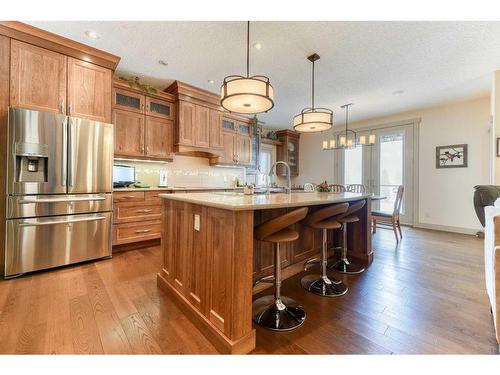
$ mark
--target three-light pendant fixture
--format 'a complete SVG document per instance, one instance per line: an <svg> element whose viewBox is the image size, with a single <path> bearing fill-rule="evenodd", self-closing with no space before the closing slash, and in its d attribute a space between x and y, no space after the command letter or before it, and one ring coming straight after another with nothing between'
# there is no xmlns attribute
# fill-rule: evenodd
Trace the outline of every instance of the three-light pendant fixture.
<svg viewBox="0 0 500 375"><path fill-rule="evenodd" d="M345 130L339 133L334 135L332 139L328 140L324 140L322 146L323 150L327 150L346 149L353 148L361 146L373 146L375 143L375 134L362 135L358 136L357 132L353 131L354 130L348 128L349 113L349 109L354 103L348 103L340 107L345 109Z"/></svg>

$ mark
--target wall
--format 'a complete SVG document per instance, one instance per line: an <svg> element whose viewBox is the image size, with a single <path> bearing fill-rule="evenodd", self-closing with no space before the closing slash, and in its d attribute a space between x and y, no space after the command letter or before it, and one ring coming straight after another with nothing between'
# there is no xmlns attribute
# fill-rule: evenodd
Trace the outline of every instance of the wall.
<svg viewBox="0 0 500 375"><path fill-rule="evenodd" d="M140 181L154 187L158 186L160 170L167 170L167 181L169 187L232 187L236 185L237 181L245 182L245 173L243 168L212 167L208 163L208 159L195 157L179 156L175 155L173 163L158 163L131 161L115 160L115 165L123 165L134 166L136 169L136 180Z"/></svg>
<svg viewBox="0 0 500 375"><path fill-rule="evenodd" d="M473 209L472 198L474 184L489 184L491 149L489 131L490 101L489 96L466 101L450 103L444 105L363 121L352 126L371 126L417 118L421 119L419 135L419 150L418 221L420 226L469 233L482 229ZM318 182L326 179L333 183L333 152L321 151L321 142L331 134L316 134L314 135L301 135L300 151L301 175L293 181L298 185L307 182ZM468 143L468 168L435 169L435 147L440 145Z"/></svg>

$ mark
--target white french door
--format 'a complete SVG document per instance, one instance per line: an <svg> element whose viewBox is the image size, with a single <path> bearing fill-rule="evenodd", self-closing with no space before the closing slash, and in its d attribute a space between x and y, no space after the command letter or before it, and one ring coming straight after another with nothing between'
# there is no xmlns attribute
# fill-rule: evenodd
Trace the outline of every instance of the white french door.
<svg viewBox="0 0 500 375"><path fill-rule="evenodd" d="M369 133L376 135L376 144L369 147L360 147L345 150L340 152L340 158L338 179L344 184L363 183L369 192L386 197L382 200L373 202L372 209L392 212L398 186L402 184L405 188L400 218L402 223L413 224L413 175L414 129L412 124L406 125L375 129ZM361 136L366 132L360 132Z"/></svg>

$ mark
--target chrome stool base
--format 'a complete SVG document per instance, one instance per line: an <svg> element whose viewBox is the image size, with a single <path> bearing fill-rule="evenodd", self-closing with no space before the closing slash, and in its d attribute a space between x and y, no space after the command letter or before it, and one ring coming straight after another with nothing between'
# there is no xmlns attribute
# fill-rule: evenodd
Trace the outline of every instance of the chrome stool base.
<svg viewBox="0 0 500 375"><path fill-rule="evenodd" d="M302 307L296 303L293 299L281 296L279 300L276 300L274 296L270 295L268 296L261 297L254 301L253 306L253 319L256 324L270 330L277 331L290 331L299 327L305 322L306 314Z"/></svg>
<svg viewBox="0 0 500 375"><path fill-rule="evenodd" d="M357 274L361 273L366 270L365 269L364 267L351 263L346 259L342 259L338 260L333 264L329 266L328 265L328 269L334 271L347 274Z"/></svg>
<svg viewBox="0 0 500 375"><path fill-rule="evenodd" d="M308 291L314 294L326 297L336 297L345 295L348 291L348 287L341 281L336 279L314 275L307 275L301 279L301 285Z"/></svg>

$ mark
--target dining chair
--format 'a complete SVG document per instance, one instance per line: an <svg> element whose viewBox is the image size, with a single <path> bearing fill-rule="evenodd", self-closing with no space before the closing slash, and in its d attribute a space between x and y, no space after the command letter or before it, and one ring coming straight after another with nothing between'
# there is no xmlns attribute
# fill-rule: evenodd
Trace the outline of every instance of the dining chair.
<svg viewBox="0 0 500 375"><path fill-rule="evenodd" d="M364 193L366 192L366 188L365 187L363 184L350 184L346 186L346 190L347 192L360 193Z"/></svg>
<svg viewBox="0 0 500 375"><path fill-rule="evenodd" d="M330 192L337 193L341 193L346 192L346 189L344 185L334 184L330 184L332 185L329 185Z"/></svg>
<svg viewBox="0 0 500 375"><path fill-rule="evenodd" d="M376 233L376 229L377 225L381 225L392 226L397 242L403 237L400 222L400 214L403 195L404 191L404 188L401 184L397 189L396 197L392 213L384 211L372 211L372 221L373 233ZM400 238L398 238L398 230L399 234Z"/></svg>

